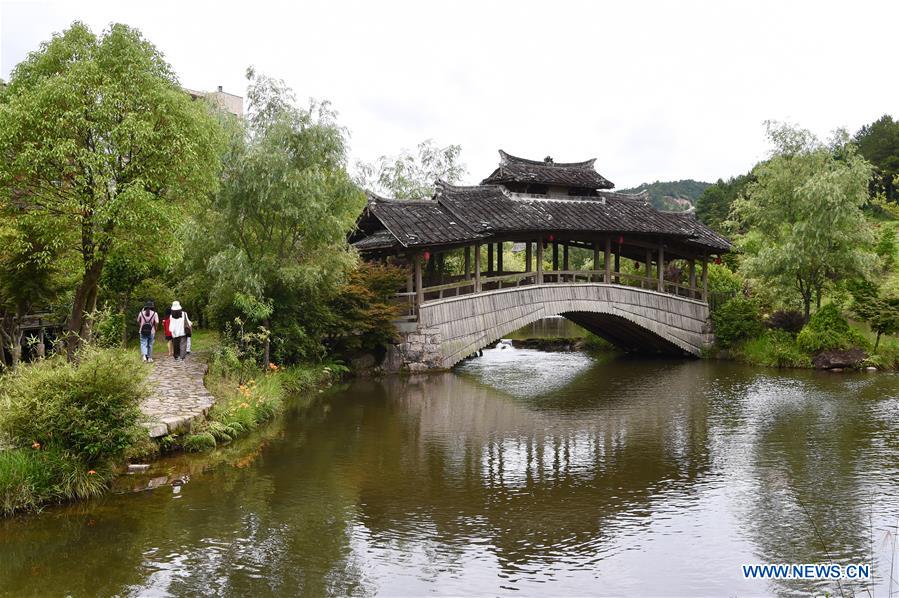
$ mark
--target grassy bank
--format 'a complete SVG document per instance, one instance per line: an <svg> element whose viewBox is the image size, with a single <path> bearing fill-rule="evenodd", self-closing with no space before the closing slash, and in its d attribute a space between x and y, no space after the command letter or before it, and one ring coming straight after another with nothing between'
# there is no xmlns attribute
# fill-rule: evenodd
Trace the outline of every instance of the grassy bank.
<svg viewBox="0 0 899 598"><path fill-rule="evenodd" d="M827 355L847 358L853 353L852 363L842 367L864 368L869 367L892 371L899 370L899 340L894 336L882 335L878 342L876 336L866 324L849 321L835 303L826 304L812 316L808 323L804 323L799 312L780 311L769 315L760 315L753 302L743 297L737 297L712 313L718 346L708 354L713 357L722 355L754 365L773 367L814 368L816 357Z"/></svg>
<svg viewBox="0 0 899 598"><path fill-rule="evenodd" d="M165 436L161 441L161 448L166 451L177 450L196 452L210 450L246 434L274 418L284 410L285 402L293 397L325 388L336 382L346 370L343 366L334 364L304 364L282 367L271 364L263 371L251 364L236 364L223 357L221 352L214 352L210 360L210 367L204 383L216 399L216 403L210 412L205 422L193 428L190 433L182 437Z"/></svg>
<svg viewBox="0 0 899 598"><path fill-rule="evenodd" d="M181 450L192 452L212 449L250 432L282 412L288 398L320 389L337 381L346 368L338 365L300 365L283 368L272 365L264 371L250 363L233 363L221 358L222 352L213 349L219 344L215 333L194 334L193 349L210 356L210 368L204 383L217 400L206 421L184 436L165 436L157 443L150 440L143 425L140 404L151 392L147 379L154 366L140 362L134 346L127 349L84 348L74 364L59 356L24 365L0 378L0 516L39 510L44 506L103 495L128 461L151 458L162 452ZM165 344L157 342L157 349L165 350Z"/></svg>
<svg viewBox="0 0 899 598"><path fill-rule="evenodd" d="M16 371L5 375L0 383L0 434L7 449L0 451L0 515L38 509L43 505L97 496L106 490L119 464L131 457L147 451L149 443L145 429L140 426L140 404L149 391L146 380L151 368L136 359L132 353L115 349L97 349L88 347L79 352L77 363L68 363L61 356L18 367Z"/></svg>

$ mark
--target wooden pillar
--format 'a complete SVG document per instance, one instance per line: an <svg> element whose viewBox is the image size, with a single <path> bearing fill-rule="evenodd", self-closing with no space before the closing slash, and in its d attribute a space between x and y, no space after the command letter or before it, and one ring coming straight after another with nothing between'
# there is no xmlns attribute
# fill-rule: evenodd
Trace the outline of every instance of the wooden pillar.
<svg viewBox="0 0 899 598"><path fill-rule="evenodd" d="M525 249L525 272L532 272L532 245L531 241L527 241Z"/></svg>
<svg viewBox="0 0 899 598"><path fill-rule="evenodd" d="M45 356L45 329L43 325L40 326L39 333L38 342L36 348L36 354L39 359L43 359Z"/></svg>
<svg viewBox="0 0 899 598"><path fill-rule="evenodd" d="M611 283L611 237L606 237L605 241L604 256L604 262L605 274L604 281L607 285Z"/></svg>
<svg viewBox="0 0 899 598"><path fill-rule="evenodd" d="M488 275L493 272L493 243L487 243L487 271Z"/></svg>
<svg viewBox="0 0 899 598"><path fill-rule="evenodd" d="M552 265L553 267L553 271L557 271L559 268L559 261L558 242L554 240L553 244L552 257L553 261Z"/></svg>
<svg viewBox="0 0 899 598"><path fill-rule="evenodd" d="M481 288L480 276L481 274L481 244L475 244L475 250L474 254L475 260L474 275L475 277L474 292L480 292Z"/></svg>
<svg viewBox="0 0 899 598"><path fill-rule="evenodd" d="M437 273L438 279L438 284L443 284L444 280L445 264L445 253L441 253L436 256L436 262L435 268Z"/></svg>
<svg viewBox="0 0 899 598"><path fill-rule="evenodd" d="M708 301L708 261L705 255L702 260L702 301Z"/></svg>
<svg viewBox="0 0 899 598"><path fill-rule="evenodd" d="M593 265L592 269L595 271L599 271L599 240L595 239L593 245ZM595 275L590 279L596 282L600 282L599 275Z"/></svg>
<svg viewBox="0 0 899 598"><path fill-rule="evenodd" d="M471 271L471 249L469 245L464 248L464 280L470 280L471 278L470 269Z"/></svg>
<svg viewBox="0 0 899 598"><path fill-rule="evenodd" d="M496 245L497 267L497 272L501 274L503 271L503 242L497 242Z"/></svg>
<svg viewBox="0 0 899 598"><path fill-rule="evenodd" d="M536 250L537 254L536 259L537 284L543 284L543 263L544 259L543 252L543 240L541 234L537 239L537 245Z"/></svg>
<svg viewBox="0 0 899 598"><path fill-rule="evenodd" d="M568 271L569 269L569 247L566 242L563 246L563 270Z"/></svg>
<svg viewBox="0 0 899 598"><path fill-rule="evenodd" d="M660 244L658 252L658 261L657 265L658 269L658 291L664 292L664 271L665 267L664 254L664 246Z"/></svg>
<svg viewBox="0 0 899 598"><path fill-rule="evenodd" d="M616 284L620 284L621 280L620 276L617 275L620 273L620 261L621 247L623 246L619 243L615 251L614 261L615 281Z"/></svg>
<svg viewBox="0 0 899 598"><path fill-rule="evenodd" d="M415 288L416 292L416 307L419 307L423 302L422 274L421 253L415 253L413 257L414 263Z"/></svg>
<svg viewBox="0 0 899 598"><path fill-rule="evenodd" d="M689 263L689 278L690 294L690 298L695 299L696 297L696 275L695 260L690 258Z"/></svg>
<svg viewBox="0 0 899 598"><path fill-rule="evenodd" d="M647 248L645 254L645 276L646 280L645 283L641 283L641 288L651 288L652 284L652 254L651 250Z"/></svg>

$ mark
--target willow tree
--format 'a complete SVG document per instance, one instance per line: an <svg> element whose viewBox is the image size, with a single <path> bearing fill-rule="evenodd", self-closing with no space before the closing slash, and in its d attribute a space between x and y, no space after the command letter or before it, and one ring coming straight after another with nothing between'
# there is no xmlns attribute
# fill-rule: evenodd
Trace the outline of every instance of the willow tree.
<svg viewBox="0 0 899 598"><path fill-rule="evenodd" d="M222 185L200 229L214 232L195 244L213 247L207 266L213 278L213 301L221 309L234 308L259 321L270 332L273 320L282 320L285 327L302 326L304 319L315 318L315 297L333 293L355 263L355 255L346 240L364 206L366 198L347 173L346 133L336 122L336 115L327 104L312 103L307 107L299 107L292 91L279 81L248 70L248 114L245 123L236 123L230 151L225 160ZM269 345L266 341L264 359L269 360Z"/></svg>
<svg viewBox="0 0 899 598"><path fill-rule="evenodd" d="M822 143L808 131L776 123L768 123L768 136L775 148L769 159L758 164L751 173L753 178L742 196L734 202L732 215L747 232L739 241L745 254L741 267L746 275L800 299L807 322L813 301L820 307L822 292L831 281L868 274L876 259L871 251L872 233L861 209L868 199L868 183L872 174L872 166L859 155L854 145L848 142L845 134L840 134L829 144Z"/></svg>
<svg viewBox="0 0 899 598"><path fill-rule="evenodd" d="M0 102L0 210L5 218L28 221L30 225L52 233L81 259L68 325L68 349L70 357L82 339L90 337L90 319L85 315L95 309L99 282L108 257L124 239L147 239L145 246L178 247L175 243L149 243L173 237L182 224L180 204L211 192L216 185L221 147L219 129L206 104L192 101L159 51L136 30L117 23L98 36L78 21L43 45L15 67Z"/></svg>
<svg viewBox="0 0 899 598"><path fill-rule="evenodd" d="M438 146L430 138L418 144L415 154L405 149L395 156L381 155L375 163L357 162L358 181L361 186L372 191L400 199L419 199L431 197L435 190L435 182L440 180L453 184L458 183L466 173L466 166L460 161L461 145Z"/></svg>

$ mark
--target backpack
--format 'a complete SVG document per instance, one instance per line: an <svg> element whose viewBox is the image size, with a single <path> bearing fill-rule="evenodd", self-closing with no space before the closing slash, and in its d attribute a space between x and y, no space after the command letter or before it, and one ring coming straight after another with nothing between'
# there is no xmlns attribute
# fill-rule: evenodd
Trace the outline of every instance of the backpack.
<svg viewBox="0 0 899 598"><path fill-rule="evenodd" d="M140 328L140 334L143 336L149 336L152 334L153 328L152 324L155 314L151 309L150 315L146 316L142 310L140 316L141 327Z"/></svg>

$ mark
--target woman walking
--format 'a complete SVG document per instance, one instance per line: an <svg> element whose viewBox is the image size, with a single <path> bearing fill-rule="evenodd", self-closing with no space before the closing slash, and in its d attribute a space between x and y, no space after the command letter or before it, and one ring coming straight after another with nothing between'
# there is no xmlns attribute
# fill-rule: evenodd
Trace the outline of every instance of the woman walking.
<svg viewBox="0 0 899 598"><path fill-rule="evenodd" d="M167 353L168 357L173 357L173 345L172 338L170 330L171 312L171 308L166 308L165 316L162 322L167 346Z"/></svg>
<svg viewBox="0 0 899 598"><path fill-rule="evenodd" d="M186 342L185 342L187 331L190 330L191 324L187 313L183 311L179 301L174 301L171 307L171 314L169 324L169 330L172 338L175 361L179 360L184 361L186 356Z"/></svg>
<svg viewBox="0 0 899 598"><path fill-rule="evenodd" d="M154 305L152 301L147 301L138 316L137 321L140 334L140 348L143 361L148 362L152 362L152 351L157 327L159 323L158 315L154 310Z"/></svg>

